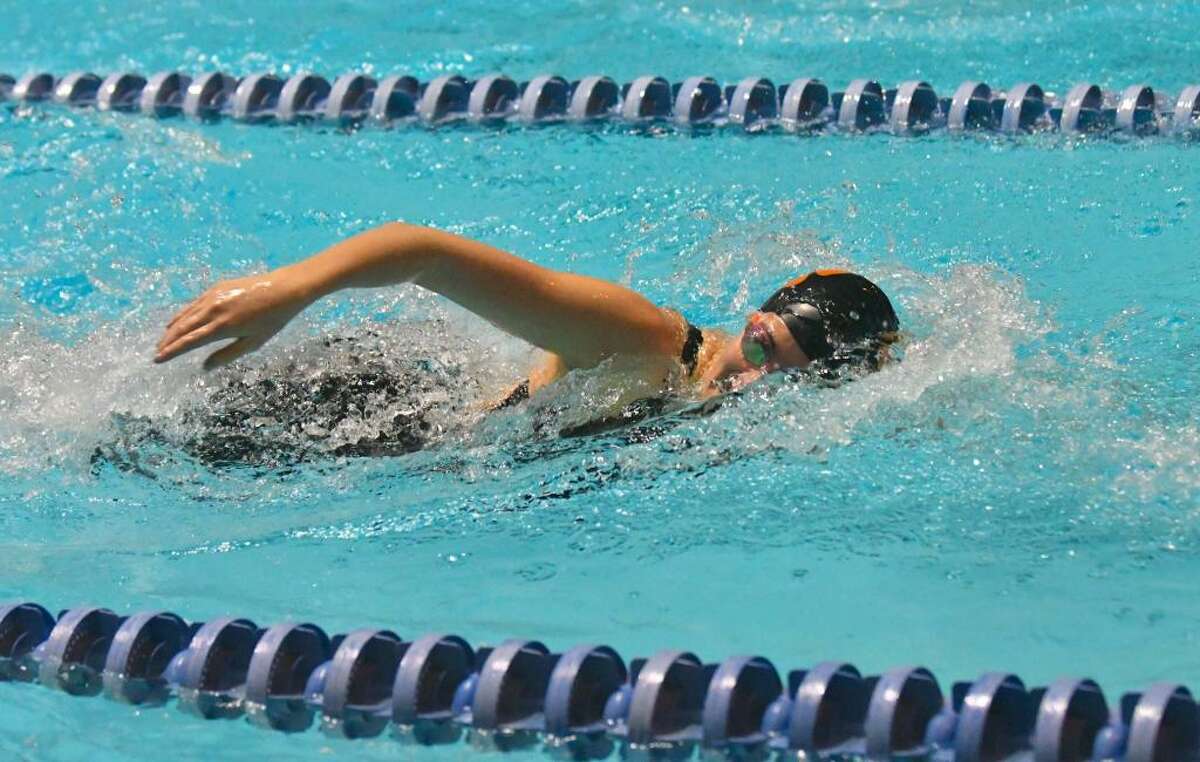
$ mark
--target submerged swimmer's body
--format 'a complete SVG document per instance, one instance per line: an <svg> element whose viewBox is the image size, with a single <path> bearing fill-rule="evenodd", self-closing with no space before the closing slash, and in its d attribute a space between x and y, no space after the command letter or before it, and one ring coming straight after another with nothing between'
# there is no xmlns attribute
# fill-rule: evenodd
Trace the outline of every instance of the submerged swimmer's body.
<svg viewBox="0 0 1200 762"><path fill-rule="evenodd" d="M628 395L617 401L618 409L647 398L646 389L699 400L734 390L777 370L850 367L875 370L884 362L899 325L895 313L884 292L864 277L839 270L820 270L787 283L751 315L740 335L695 327L676 311L659 307L632 289L599 279L545 268L486 244L430 228L392 222L344 240L303 261L266 273L217 283L171 318L158 344L155 362L164 362L217 341L234 340L205 358L205 369L219 367L261 347L299 313L320 298L346 288L368 288L411 282L448 298L509 333L548 353L523 381L495 399L493 409L517 404L575 369L594 368L606 362L628 383Z"/></svg>

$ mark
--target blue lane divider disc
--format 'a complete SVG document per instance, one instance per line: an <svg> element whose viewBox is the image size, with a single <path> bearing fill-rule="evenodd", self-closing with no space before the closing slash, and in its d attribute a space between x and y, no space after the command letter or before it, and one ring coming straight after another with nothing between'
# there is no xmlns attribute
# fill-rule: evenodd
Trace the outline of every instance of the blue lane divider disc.
<svg viewBox="0 0 1200 762"><path fill-rule="evenodd" d="M886 760L900 754L918 754L925 746L925 734L930 722L942 709L944 702L940 687L930 671L922 667L901 667L886 672L878 678L869 701L865 726L866 752L870 759Z"/></svg>
<svg viewBox="0 0 1200 762"><path fill-rule="evenodd" d="M550 675L545 702L545 729L550 736L563 737L581 734L601 732L605 729L604 710L608 700L628 679L628 672L622 659L613 648L602 645L586 644L574 648L562 654Z"/></svg>
<svg viewBox="0 0 1200 762"><path fill-rule="evenodd" d="M770 79L752 77L741 80L738 84L726 89L729 122L749 129L762 122L775 119L778 115L778 100L775 86Z"/></svg>
<svg viewBox="0 0 1200 762"><path fill-rule="evenodd" d="M55 103L77 107L83 107L93 105L96 101L96 96L102 80L92 72L79 71L68 74L54 86L53 99Z"/></svg>
<svg viewBox="0 0 1200 762"><path fill-rule="evenodd" d="M630 745L643 748L662 745L677 745L682 754L699 740L701 723L702 704L709 676L699 658L688 652L671 650L659 652L640 666L629 701L626 725L626 740Z"/></svg>
<svg viewBox="0 0 1200 762"><path fill-rule="evenodd" d="M1044 92L1040 86L1034 83L1020 83L1012 87L1007 93L1003 105L1000 122L1000 131L1011 134L1032 131L1047 110Z"/></svg>
<svg viewBox="0 0 1200 762"><path fill-rule="evenodd" d="M768 659L756 656L740 656L729 658L720 664L710 679L702 708L703 746L712 749L754 748L766 742L768 738L762 730L764 716L769 708L783 692L783 684L776 669Z"/></svg>
<svg viewBox="0 0 1200 762"><path fill-rule="evenodd" d="M423 122L430 124L437 124L465 116L469 97L469 84L464 77L457 75L441 75L427 84L416 106L416 113Z"/></svg>
<svg viewBox="0 0 1200 762"><path fill-rule="evenodd" d="M481 668L472 704L472 726L481 730L497 730L528 719L542 711L549 679L549 671L546 663L549 652L545 645L537 641L521 640L509 640L492 650Z"/></svg>
<svg viewBox="0 0 1200 762"><path fill-rule="evenodd" d="M1033 736L1034 762L1083 762L1091 758L1097 737L1107 724L1109 716L1108 707L1102 692L1096 682L1086 679L1064 678L1048 686L1041 695Z"/></svg>
<svg viewBox="0 0 1200 762"><path fill-rule="evenodd" d="M1156 97L1153 89L1147 85L1140 84L1127 87L1121 94L1116 111L1115 125L1118 130L1132 134L1142 135L1151 133L1157 130L1156 109Z"/></svg>
<svg viewBox="0 0 1200 762"><path fill-rule="evenodd" d="M789 674L789 681L798 680L793 691L794 697L788 728L787 749L814 754L830 752L863 735L870 694L870 688L854 665L843 662L830 661L818 664L809 671Z"/></svg>
<svg viewBox="0 0 1200 762"><path fill-rule="evenodd" d="M449 743L457 739L460 733L459 727L453 722L455 697L458 689L473 671L476 657L470 645L462 637L446 634L431 634L418 639L407 648L397 670L392 693L392 720L399 734L424 744Z"/></svg>
<svg viewBox="0 0 1200 762"><path fill-rule="evenodd" d="M114 700L131 704L160 704L165 702L169 695L164 674L172 659L185 648L192 635L191 629L178 615L164 611L141 612L128 618L115 633L105 661L102 677L105 694Z"/></svg>
<svg viewBox="0 0 1200 762"><path fill-rule="evenodd" d="M334 82L327 98L321 115L323 119L340 124L354 123L362 120L368 115L371 101L378 83L374 78L358 73L350 73L339 76Z"/></svg>
<svg viewBox="0 0 1200 762"><path fill-rule="evenodd" d="M36 678L36 664L29 658L36 647L48 638L55 625L54 617L44 607L32 602L22 602L0 606L0 681L13 681L30 682Z"/></svg>
<svg viewBox="0 0 1200 762"><path fill-rule="evenodd" d="M237 86L237 80L223 72L210 72L193 79L188 85L183 99L182 110L185 115L193 119L203 120L216 118L225 107L227 102Z"/></svg>
<svg viewBox="0 0 1200 762"><path fill-rule="evenodd" d="M568 106L567 117L573 121L588 121L602 119L612 116L620 102L620 88L611 77L599 75L584 78L574 85L571 100Z"/></svg>
<svg viewBox="0 0 1200 762"><path fill-rule="evenodd" d="M837 124L843 129L854 131L861 131L885 121L883 91L878 82L866 79L858 79L851 82L843 94L838 109Z"/></svg>
<svg viewBox="0 0 1200 762"><path fill-rule="evenodd" d="M240 693L245 685L248 670L255 646L264 632L248 619L221 618L202 625L193 636L187 647L173 658L167 669L166 675L169 682L176 687L178 705L182 710L207 719L236 717L242 714L243 708Z"/></svg>
<svg viewBox="0 0 1200 762"><path fill-rule="evenodd" d="M535 78L523 86L516 112L518 120L528 123L534 123L563 118L566 114L569 95L569 86L565 79L556 75L544 75Z"/></svg>
<svg viewBox="0 0 1200 762"><path fill-rule="evenodd" d="M305 687L309 677L317 667L328 660L332 652L330 639L320 627L310 623L283 623L270 628L257 640L247 667L244 694L246 715L252 723L273 729L288 732L298 732L308 728L312 723L313 711L305 700Z"/></svg>
<svg viewBox="0 0 1200 762"><path fill-rule="evenodd" d="M238 83L230 99L230 117L237 121L253 122L264 121L272 118L283 87L283 81L273 74L263 73L247 76Z"/></svg>
<svg viewBox="0 0 1200 762"><path fill-rule="evenodd" d="M1122 705L1129 728L1125 762L1166 762L1170 760L1195 760L1197 751L1200 747L1200 711L1190 691L1181 684L1162 682L1153 685L1141 694L1130 694L1123 698Z"/></svg>
<svg viewBox="0 0 1200 762"><path fill-rule="evenodd" d="M724 101L722 89L715 79L705 76L696 76L684 80L676 90L673 101L672 114L673 120L679 124L702 124L710 121L720 114L724 107Z"/></svg>
<svg viewBox="0 0 1200 762"><path fill-rule="evenodd" d="M1083 133L1097 131L1104 127L1102 112L1104 96L1099 86L1093 83L1082 83L1072 87L1065 97L1060 122L1060 129L1067 133Z"/></svg>
<svg viewBox="0 0 1200 762"><path fill-rule="evenodd" d="M893 133L899 135L910 135L926 132L934 125L939 105L938 97L933 89L928 83L921 81L906 81L897 88L890 115L890 128Z"/></svg>
<svg viewBox="0 0 1200 762"><path fill-rule="evenodd" d="M968 81L961 84L952 97L947 119L947 127L953 131L981 129L991 129L995 126L993 110L991 106L992 94L991 88L986 83L977 81Z"/></svg>
<svg viewBox="0 0 1200 762"><path fill-rule="evenodd" d="M1182 90L1178 97L1173 111L1172 128L1175 133L1185 133L1200 129L1200 85L1191 85Z"/></svg>
<svg viewBox="0 0 1200 762"><path fill-rule="evenodd" d="M785 127L797 130L810 129L823 123L823 116L830 105L830 94L827 86L820 79L810 78L800 78L792 81L782 89L783 93L780 116Z"/></svg>
<svg viewBox="0 0 1200 762"><path fill-rule="evenodd" d="M52 74L45 72L30 72L23 75L14 83L11 93L12 100L34 102L49 99L53 94L56 80Z"/></svg>
<svg viewBox="0 0 1200 762"><path fill-rule="evenodd" d="M38 678L42 684L74 695L98 695L102 687L101 675L106 656L115 634L122 622L122 618L106 608L80 607L62 613L46 641L39 645L34 654L39 663Z"/></svg>
<svg viewBox="0 0 1200 762"><path fill-rule="evenodd" d="M672 105L672 93L670 84L662 76L646 75L637 78L623 88L621 112L621 117L627 121L637 122L667 118L670 114Z"/></svg>
<svg viewBox="0 0 1200 762"><path fill-rule="evenodd" d="M132 111L136 110L142 92L147 83L146 79L139 74L128 72L111 74L101 82L96 98L96 107L103 111Z"/></svg>
<svg viewBox="0 0 1200 762"><path fill-rule="evenodd" d="M604 715L610 698L624 688L628 679L628 673L622 658L608 646L588 644L572 648L559 657L550 675L545 701L543 726L546 736L546 748L555 756L579 760L608 758L615 747L614 740L605 732L609 729Z"/></svg>
<svg viewBox="0 0 1200 762"><path fill-rule="evenodd" d="M182 111L184 96L191 83L191 78L176 71L164 71L152 75L142 89L138 101L138 107L141 112L149 116L160 117L169 116Z"/></svg>
<svg viewBox="0 0 1200 762"><path fill-rule="evenodd" d="M392 630L360 629L346 635L337 648L328 666L321 694L322 731L331 736L347 738L367 738L379 735L391 720L393 687L398 668L407 645Z"/></svg>
<svg viewBox="0 0 1200 762"><path fill-rule="evenodd" d="M369 111L370 117L377 122L386 123L412 116L416 113L416 105L421 95L420 83L413 77L406 75L393 75L380 80L373 94Z"/></svg>
<svg viewBox="0 0 1200 762"><path fill-rule="evenodd" d="M1019 677L1007 673L993 672L984 674L974 682L956 684L954 705L960 716L954 737L954 762L997 762L1027 749L1029 737L1032 731L1036 708L1030 695Z"/></svg>
<svg viewBox="0 0 1200 762"><path fill-rule="evenodd" d="M501 121L511 113L520 96L517 83L508 76L498 73L479 78L471 88L467 111L469 120L476 123Z"/></svg>
<svg viewBox="0 0 1200 762"><path fill-rule="evenodd" d="M282 85L275 110L275 117L279 122L287 124L318 117L330 94L331 86L325 78L305 71L291 77Z"/></svg>

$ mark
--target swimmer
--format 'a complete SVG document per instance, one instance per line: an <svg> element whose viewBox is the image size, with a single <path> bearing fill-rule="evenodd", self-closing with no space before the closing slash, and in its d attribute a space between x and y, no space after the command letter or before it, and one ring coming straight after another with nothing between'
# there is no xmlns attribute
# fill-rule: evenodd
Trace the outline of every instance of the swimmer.
<svg viewBox="0 0 1200 762"><path fill-rule="evenodd" d="M310 304L339 290L413 283L444 296L500 328L548 353L526 378L491 404L494 409L519 404L574 369L594 368L606 362L639 380L639 387L701 400L735 390L776 371L876 370L886 362L900 324L887 295L865 277L840 270L818 270L787 283L748 316L741 334L695 327L677 312L658 306L631 289L600 279L548 269L486 244L435 229L396 222L348 238L303 261L265 273L217 283L177 313L166 326L154 359L159 364L221 340L233 340L204 359L205 370L223 366L261 347Z"/></svg>

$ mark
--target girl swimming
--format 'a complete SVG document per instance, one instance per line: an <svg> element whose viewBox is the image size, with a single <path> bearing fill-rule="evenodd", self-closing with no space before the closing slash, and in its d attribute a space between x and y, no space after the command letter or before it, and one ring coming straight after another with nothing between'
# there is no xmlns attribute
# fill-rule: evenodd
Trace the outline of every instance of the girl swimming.
<svg viewBox="0 0 1200 762"><path fill-rule="evenodd" d="M601 279L551 270L486 244L430 228L396 222L350 237L303 261L266 273L217 283L177 313L168 324L158 344L155 362L164 362L217 341L233 339L204 359L205 370L222 366L261 347L299 313L320 298L346 288L368 288L411 282L448 298L510 334L546 351L547 357L493 406L503 407L519 403L574 369L592 368L607 363L641 382L635 385L700 399L741 388L768 373L789 369L824 371L843 368L875 370L883 363L900 324L887 296L866 277L840 270L818 270L785 284L754 312L739 335L695 327L676 311L659 307L631 289Z"/></svg>

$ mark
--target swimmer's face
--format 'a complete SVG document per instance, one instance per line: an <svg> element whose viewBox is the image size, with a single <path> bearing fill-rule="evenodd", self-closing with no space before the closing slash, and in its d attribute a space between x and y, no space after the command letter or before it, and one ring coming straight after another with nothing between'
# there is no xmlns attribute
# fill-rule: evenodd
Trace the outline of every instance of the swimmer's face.
<svg viewBox="0 0 1200 762"><path fill-rule="evenodd" d="M737 390L774 371L790 368L803 368L810 364L810 360L796 343L782 318L774 313L755 312L748 316L746 324L740 336L726 345L713 363L712 382L719 388L725 391Z"/></svg>

